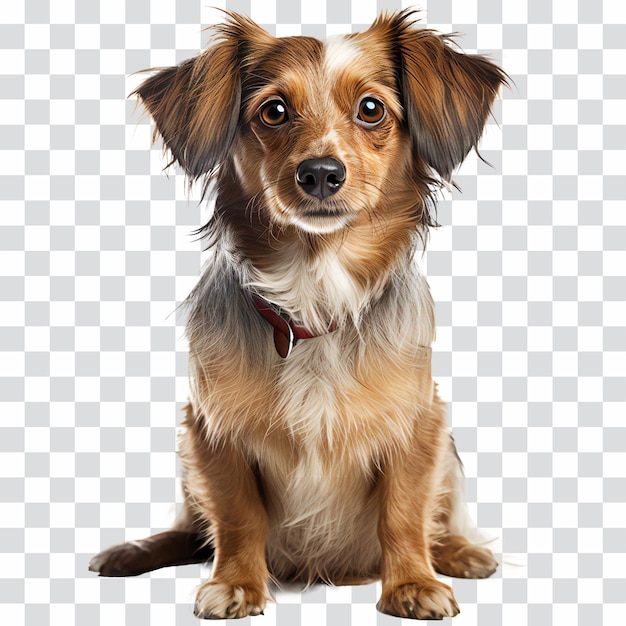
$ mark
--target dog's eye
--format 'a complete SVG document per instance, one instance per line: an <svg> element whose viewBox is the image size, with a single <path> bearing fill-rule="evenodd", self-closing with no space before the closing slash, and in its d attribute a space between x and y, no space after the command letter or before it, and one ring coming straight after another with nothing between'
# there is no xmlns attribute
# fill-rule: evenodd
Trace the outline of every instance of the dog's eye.
<svg viewBox="0 0 626 626"><path fill-rule="evenodd" d="M262 122L268 126L273 127L278 126L288 121L287 109L284 103L280 100L270 100L261 107L259 115Z"/></svg>
<svg viewBox="0 0 626 626"><path fill-rule="evenodd" d="M367 125L375 125L381 122L385 118L386 112L384 104L379 100L370 96L366 96L360 100L358 107L357 119Z"/></svg>

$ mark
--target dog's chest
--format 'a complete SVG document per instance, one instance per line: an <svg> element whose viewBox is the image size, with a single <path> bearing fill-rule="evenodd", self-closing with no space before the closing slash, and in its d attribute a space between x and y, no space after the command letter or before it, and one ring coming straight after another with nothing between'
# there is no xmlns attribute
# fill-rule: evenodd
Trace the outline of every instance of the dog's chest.
<svg viewBox="0 0 626 626"><path fill-rule="evenodd" d="M276 384L277 411L282 427L290 436L296 445L311 454L322 449L329 453L337 443L335 434L340 425L341 418L338 400L338 394L348 375L340 359L338 343L333 336L302 341L284 363Z"/></svg>
<svg viewBox="0 0 626 626"><path fill-rule="evenodd" d="M266 507L269 519L268 560L273 574L280 578L294 578L312 581L318 578L339 582L346 576L372 572L377 568L379 553L377 546L377 533L378 509L375 494L375 479L346 459L335 459L301 451L278 469L275 463L260 468ZM369 547L367 554L363 554L363 545Z"/></svg>
<svg viewBox="0 0 626 626"><path fill-rule="evenodd" d="M330 335L302 342L285 362L276 384L276 410L271 431L276 435L266 438L264 448L257 450L259 471L269 517L268 559L272 572L278 577L294 577L312 581L319 577L337 582L374 575L380 566L380 548L377 537L380 501L378 478L389 458L405 450L421 417L419 405L428 404L432 391L428 350L421 358L407 358L407 354L384 355L375 344L371 346L373 357L360 349L351 351L341 337Z"/></svg>
<svg viewBox="0 0 626 626"><path fill-rule="evenodd" d="M274 384L274 398L270 430L280 438L288 439L292 448L311 458L318 456L335 459L347 458L368 473L396 450L403 448L411 437L419 416L419 409L432 393L430 374L430 353L428 349L415 350L407 346L385 351L372 340L363 342L356 331L350 333L339 330L324 336L301 341L283 364Z"/></svg>

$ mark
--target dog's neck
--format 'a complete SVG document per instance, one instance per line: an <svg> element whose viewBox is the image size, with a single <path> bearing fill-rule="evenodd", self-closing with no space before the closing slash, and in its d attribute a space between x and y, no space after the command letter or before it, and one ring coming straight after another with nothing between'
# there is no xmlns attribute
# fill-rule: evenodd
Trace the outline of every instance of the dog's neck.
<svg viewBox="0 0 626 626"><path fill-rule="evenodd" d="M274 329L274 343L276 350L281 357L287 358L299 340L315 338L325 334L334 332L337 328L336 324L333 320L324 333L313 332L306 328L298 325L283 311L254 292L252 295L252 301L255 307L260 314Z"/></svg>
<svg viewBox="0 0 626 626"><path fill-rule="evenodd" d="M217 219L213 226L215 238L228 247L239 259L242 272L242 285L259 294L267 301L277 306L293 320L294 324L305 327L313 333L324 334L333 322L339 327L349 323L359 326L365 312L384 292L394 273L412 254L417 236L415 225L411 220L400 218L382 225L367 219L351 224L348 228L328 234L318 235L303 232L294 227L281 227L271 224L252 200L235 196L238 190L227 185L228 191L222 189L216 204Z"/></svg>
<svg viewBox="0 0 626 626"><path fill-rule="evenodd" d="M314 245L297 236L289 238L285 237L274 241L271 248L260 254L258 250L243 254L247 286L284 311L298 324L318 334L324 334L333 322L340 327L348 323L359 326L365 312L384 292L400 262L406 262L407 250L403 252L401 242L386 248L396 248L396 252L383 259L383 253L377 245L374 250L355 240L355 232L350 232L316 241ZM377 265L372 264L372 254L378 254Z"/></svg>
<svg viewBox="0 0 626 626"><path fill-rule="evenodd" d="M371 295L367 286L359 282L343 261L340 244L318 246L316 251L296 236L290 240L274 241L271 254L249 255L248 272L248 286L287 313L295 322L317 333L324 333L332 322L342 325L348 320L357 323Z"/></svg>

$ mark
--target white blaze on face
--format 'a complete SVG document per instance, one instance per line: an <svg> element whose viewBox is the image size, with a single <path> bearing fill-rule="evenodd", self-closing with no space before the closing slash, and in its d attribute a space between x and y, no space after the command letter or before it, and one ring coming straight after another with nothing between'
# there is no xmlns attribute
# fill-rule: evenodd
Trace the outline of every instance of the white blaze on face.
<svg viewBox="0 0 626 626"><path fill-rule="evenodd" d="M341 35L336 35L328 38L326 42L325 49L324 66L328 76L332 82L335 78L335 74L341 72L352 65L356 59L360 56L360 50L356 43Z"/></svg>

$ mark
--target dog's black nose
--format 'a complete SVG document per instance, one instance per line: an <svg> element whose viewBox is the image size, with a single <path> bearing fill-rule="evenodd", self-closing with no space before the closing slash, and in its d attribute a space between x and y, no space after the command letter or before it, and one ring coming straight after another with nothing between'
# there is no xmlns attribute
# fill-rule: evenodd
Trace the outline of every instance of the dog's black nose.
<svg viewBox="0 0 626 626"><path fill-rule="evenodd" d="M331 157L324 157L304 160L297 168L296 177L298 183L305 192L310 195L322 200L334 194L340 189L344 182L346 177L346 173L344 165L339 161Z"/></svg>

